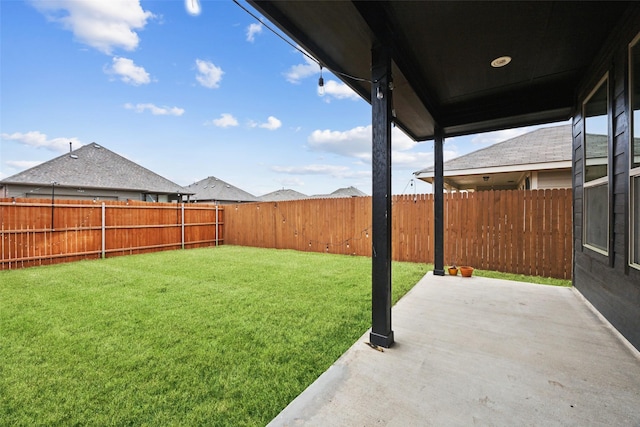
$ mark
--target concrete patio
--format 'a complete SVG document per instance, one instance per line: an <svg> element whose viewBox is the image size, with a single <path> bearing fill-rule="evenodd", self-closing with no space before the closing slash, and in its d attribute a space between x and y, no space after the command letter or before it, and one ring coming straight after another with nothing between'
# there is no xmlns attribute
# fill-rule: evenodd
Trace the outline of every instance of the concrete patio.
<svg viewBox="0 0 640 427"><path fill-rule="evenodd" d="M457 426L475 425L490 426L640 426L640 354L601 318L575 289L546 286L483 278L438 277L428 273L393 309L393 326L396 342L392 348L378 351L365 344L369 336L367 332L315 382L279 414L269 426Z"/></svg>

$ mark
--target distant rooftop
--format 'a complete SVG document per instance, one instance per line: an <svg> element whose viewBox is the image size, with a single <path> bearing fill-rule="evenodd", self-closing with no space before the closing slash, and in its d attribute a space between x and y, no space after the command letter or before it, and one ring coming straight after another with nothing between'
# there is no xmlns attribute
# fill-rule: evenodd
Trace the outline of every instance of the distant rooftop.
<svg viewBox="0 0 640 427"><path fill-rule="evenodd" d="M95 143L91 143L14 175L1 180L0 184L22 184L47 186L54 182L59 186L129 190L151 193L168 194L190 194L189 190Z"/></svg>
<svg viewBox="0 0 640 427"><path fill-rule="evenodd" d="M259 197L260 201L270 202L275 201L284 201L306 199L311 197L304 194L291 189L283 189L278 190L265 194Z"/></svg>
<svg viewBox="0 0 640 427"><path fill-rule="evenodd" d="M195 201L240 202L256 202L260 200L255 196L216 177L210 176L206 178L190 185L185 187L195 194L190 198Z"/></svg>
<svg viewBox="0 0 640 427"><path fill-rule="evenodd" d="M333 198L356 197L362 197L367 196L367 194L352 186L349 187L341 188L329 194L323 195L314 195L313 198Z"/></svg>
<svg viewBox="0 0 640 427"><path fill-rule="evenodd" d="M464 170L482 168L569 161L572 159L572 128L571 124L558 126L542 128L533 131L447 161L444 165L446 171ZM435 167L431 166L414 173L416 174L433 173Z"/></svg>

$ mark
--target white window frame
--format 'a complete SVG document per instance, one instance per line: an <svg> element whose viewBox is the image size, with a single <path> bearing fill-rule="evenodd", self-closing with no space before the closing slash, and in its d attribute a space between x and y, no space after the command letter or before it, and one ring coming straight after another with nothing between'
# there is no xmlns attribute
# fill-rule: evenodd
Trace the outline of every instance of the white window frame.
<svg viewBox="0 0 640 427"><path fill-rule="evenodd" d="M634 71L633 64L633 48L640 45L640 32L629 45L628 53L629 61L628 79L629 83L629 126L628 128L630 137L629 138L629 265L634 268L640 269L640 262L635 262L636 255L640 259L640 254L635 253L635 240L636 227L640 227L640 212L635 211L634 189L634 182L640 175L640 166L634 167L634 156L640 156L640 153L633 153L635 127L640 128L640 123L634 123L634 112L633 108L634 102L634 89L633 85L634 81L634 72L640 72L640 69Z"/></svg>
<svg viewBox="0 0 640 427"><path fill-rule="evenodd" d="M607 72L597 83L582 103L583 137L583 210L582 238L583 247L608 257L609 255L609 241L611 232L610 227L609 209L611 201L609 197L610 189L609 177L611 173L611 168L609 162L610 153L609 152L609 140L611 137L609 114L611 100L609 94L609 73ZM607 171L607 175L590 181L586 181L587 169L587 118L585 110L586 105L591 99L601 88L604 83L607 95ZM607 236L605 244L606 251L587 242L587 224L589 217L589 213L587 210L587 193L589 189L597 187L603 185L607 185L607 210L606 219Z"/></svg>

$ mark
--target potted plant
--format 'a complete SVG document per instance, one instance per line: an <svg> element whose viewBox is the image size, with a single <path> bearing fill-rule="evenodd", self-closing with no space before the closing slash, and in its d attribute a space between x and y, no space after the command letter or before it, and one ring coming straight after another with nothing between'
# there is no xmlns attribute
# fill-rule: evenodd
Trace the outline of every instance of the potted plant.
<svg viewBox="0 0 640 427"><path fill-rule="evenodd" d="M471 277L473 272L474 268L470 266L461 266L460 269L461 275L464 277Z"/></svg>
<svg viewBox="0 0 640 427"><path fill-rule="evenodd" d="M448 267L448 271L450 275L456 276L458 273L458 268L455 264L455 263Z"/></svg>

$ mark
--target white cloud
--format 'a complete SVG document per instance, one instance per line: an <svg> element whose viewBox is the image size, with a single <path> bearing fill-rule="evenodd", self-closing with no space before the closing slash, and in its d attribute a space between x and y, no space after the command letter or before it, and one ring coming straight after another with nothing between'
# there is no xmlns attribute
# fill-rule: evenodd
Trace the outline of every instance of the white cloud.
<svg viewBox="0 0 640 427"><path fill-rule="evenodd" d="M262 33L263 25L259 23L251 23L247 28L246 40L249 42L254 42L255 38L255 35L260 34Z"/></svg>
<svg viewBox="0 0 640 427"><path fill-rule="evenodd" d="M371 159L371 126L360 126L344 131L320 130L314 130L308 138L308 145L312 150L317 151L328 152L348 157L354 157L360 159Z"/></svg>
<svg viewBox="0 0 640 427"><path fill-rule="evenodd" d="M433 164L433 158L434 160L433 152L410 152L394 151L392 154L392 167L400 169L409 169L414 171L425 168Z"/></svg>
<svg viewBox="0 0 640 427"><path fill-rule="evenodd" d="M345 84L334 80L325 80L324 87L325 95L327 95L337 99L350 99L355 100L360 99L360 96L349 87Z"/></svg>
<svg viewBox="0 0 640 427"><path fill-rule="evenodd" d="M308 57L307 56L303 56L305 63L292 66L288 71L284 73L287 81L294 84L299 84L301 80L305 78L319 73L320 69L319 65Z"/></svg>
<svg viewBox="0 0 640 427"><path fill-rule="evenodd" d="M11 134L3 133L0 136L5 140L14 141L24 145L39 148L44 148L52 151L61 152L69 151L69 142L71 142L74 149L81 147L83 145L76 137L70 138L63 137L48 139L46 134L44 134L38 131L31 131L26 133L16 132Z"/></svg>
<svg viewBox="0 0 640 427"><path fill-rule="evenodd" d="M312 165L296 166L272 166L271 169L275 172L293 175L325 175L337 178L350 178L366 176L370 175L370 172L366 171L355 171L346 166L322 164L310 164Z"/></svg>
<svg viewBox="0 0 640 427"><path fill-rule="evenodd" d="M313 165L297 166L273 166L271 169L276 172L292 174L299 175L317 175L334 174L347 172L349 168L345 166L328 165L324 165L312 164Z"/></svg>
<svg viewBox="0 0 640 427"><path fill-rule="evenodd" d="M281 127L282 123L280 120L273 116L269 116L266 123L264 123L257 125L261 128L264 128L270 130L275 130Z"/></svg>
<svg viewBox="0 0 640 427"><path fill-rule="evenodd" d="M193 16L197 16L201 14L201 9L200 0L185 0L185 6L186 10L189 14Z"/></svg>
<svg viewBox="0 0 640 427"><path fill-rule="evenodd" d="M362 162L370 163L372 155L372 127L371 125L357 127L344 131L316 130L308 137L308 147L314 151L326 152L356 159ZM392 161L393 167L401 169L420 169L428 166L433 163L433 152L420 150L418 143L414 141L398 128L392 128Z"/></svg>
<svg viewBox="0 0 640 427"><path fill-rule="evenodd" d="M147 73L143 67L135 65L132 59L120 57L114 57L112 61L111 67L105 70L108 73L118 75L123 82L136 86L150 83L151 79L149 73Z"/></svg>
<svg viewBox="0 0 640 427"><path fill-rule="evenodd" d="M216 126L219 127L225 128L227 127L238 126L238 122L236 118L232 115L228 113L223 113L220 118L212 120L211 123Z"/></svg>
<svg viewBox="0 0 640 427"><path fill-rule="evenodd" d="M139 43L139 38L136 31L144 28L148 20L155 16L150 12L142 10L139 0L112 0L108 1L86 0L30 0L31 4L51 21L59 23L66 29L72 32L77 40L109 55L116 48L120 48L130 51L136 49Z"/></svg>
<svg viewBox="0 0 640 427"><path fill-rule="evenodd" d="M148 110L154 115L165 115L182 116L186 110L176 107L170 107L162 106L164 107L159 107L151 103L139 103L135 105L128 103L124 105L124 108L136 111L137 113L141 113Z"/></svg>
<svg viewBox="0 0 640 427"><path fill-rule="evenodd" d="M212 89L218 88L221 80L224 73L222 69L213 64L212 62L206 61L200 59L196 59L196 64L198 72L196 76L196 80L203 86Z"/></svg>

